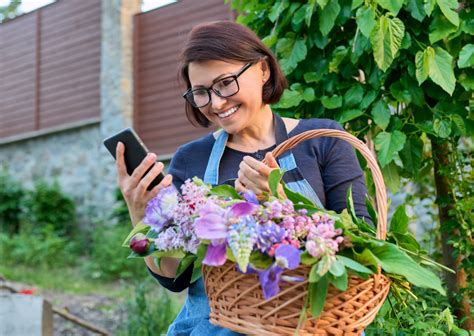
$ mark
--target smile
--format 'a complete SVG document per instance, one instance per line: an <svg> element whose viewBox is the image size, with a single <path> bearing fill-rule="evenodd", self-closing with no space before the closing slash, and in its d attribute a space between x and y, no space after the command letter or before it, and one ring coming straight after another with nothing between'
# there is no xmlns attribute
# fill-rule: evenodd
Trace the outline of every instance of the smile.
<svg viewBox="0 0 474 336"><path fill-rule="evenodd" d="M239 109L241 105L236 105L238 106L235 106L226 111L221 113L217 113L218 117L222 119L228 117L233 114Z"/></svg>

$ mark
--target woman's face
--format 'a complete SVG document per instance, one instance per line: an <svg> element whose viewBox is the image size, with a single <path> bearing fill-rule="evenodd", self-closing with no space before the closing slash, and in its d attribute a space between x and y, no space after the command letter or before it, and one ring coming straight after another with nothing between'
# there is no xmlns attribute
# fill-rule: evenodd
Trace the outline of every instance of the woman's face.
<svg viewBox="0 0 474 336"><path fill-rule="evenodd" d="M262 101L262 88L268 77L268 67L261 62L258 62L252 65L237 78L239 90L236 94L226 98L220 97L211 90L211 99L208 105L199 109L211 122L221 127L229 134L236 134L245 130L248 126L256 125L263 116L261 112L265 105ZM244 67L246 63L227 62L214 60L194 62L189 64L189 77L192 89L201 88L209 88L220 79L237 73Z"/></svg>

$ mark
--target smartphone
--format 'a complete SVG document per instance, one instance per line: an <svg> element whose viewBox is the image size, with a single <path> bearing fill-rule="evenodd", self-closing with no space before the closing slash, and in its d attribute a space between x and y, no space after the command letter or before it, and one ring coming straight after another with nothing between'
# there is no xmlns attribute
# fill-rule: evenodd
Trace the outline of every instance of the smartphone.
<svg viewBox="0 0 474 336"><path fill-rule="evenodd" d="M123 143L125 147L124 158L127 172L130 176L135 169L139 166L148 153L148 149L132 128L126 128L118 133L107 138L103 142L104 145L116 160L116 146L119 141ZM146 190L150 190L161 182L161 180L165 177L163 173L160 173L150 184ZM143 177L152 169L153 165L144 173Z"/></svg>

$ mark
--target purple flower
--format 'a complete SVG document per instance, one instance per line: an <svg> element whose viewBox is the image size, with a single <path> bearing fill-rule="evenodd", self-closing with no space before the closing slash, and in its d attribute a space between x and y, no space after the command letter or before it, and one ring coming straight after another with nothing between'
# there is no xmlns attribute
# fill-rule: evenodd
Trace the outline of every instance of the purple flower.
<svg viewBox="0 0 474 336"><path fill-rule="evenodd" d="M274 264L266 270L259 272L259 280L262 287L264 298L267 300L278 294L280 290L279 284L281 276L284 270L284 269Z"/></svg>
<svg viewBox="0 0 474 336"><path fill-rule="evenodd" d="M206 255L203 261L203 264L211 266L220 266L224 264L226 260L226 253L227 247L225 242L221 243L218 243L214 245L214 243L209 244L207 250Z"/></svg>
<svg viewBox="0 0 474 336"><path fill-rule="evenodd" d="M242 194L245 199L246 200L251 203L257 205L259 205L259 203L255 193L252 191L248 190Z"/></svg>
<svg viewBox="0 0 474 336"><path fill-rule="evenodd" d="M275 256L276 264L284 268L292 270L298 267L300 260L301 251L295 247L291 245L280 245L275 251Z"/></svg>
<svg viewBox="0 0 474 336"><path fill-rule="evenodd" d="M147 205L145 212L145 216L142 222L152 227L153 230L159 232L166 225L172 220L174 211L178 204L178 194L176 190L172 185L168 187L163 189L158 193L156 197L151 200Z"/></svg>
<svg viewBox="0 0 474 336"><path fill-rule="evenodd" d="M282 277L282 274L285 269L294 269L299 266L301 252L295 247L291 245L280 245L275 251L275 263L266 270L259 272L259 278L263 291L264 296L266 300L278 294L280 290L279 284ZM287 277L286 280L300 281L300 279Z"/></svg>
<svg viewBox="0 0 474 336"><path fill-rule="evenodd" d="M227 234L227 225L226 210L221 207L217 205L212 201L208 200L204 206L200 209L199 216L195 222L195 231L198 238L203 239L219 239L226 238Z"/></svg>
<svg viewBox="0 0 474 336"><path fill-rule="evenodd" d="M227 211L218 205L213 200L208 200L204 206L200 209L199 216L195 222L195 228L197 237L201 239L221 239L227 237L227 229L228 223L238 221L239 217L251 214L255 209L255 205L248 202L240 202L235 204Z"/></svg>
<svg viewBox="0 0 474 336"><path fill-rule="evenodd" d="M269 221L265 224L257 226L257 240L256 245L259 250L264 253L268 252L273 245L277 243L281 243L286 236L286 232L284 228L283 228L273 222Z"/></svg>

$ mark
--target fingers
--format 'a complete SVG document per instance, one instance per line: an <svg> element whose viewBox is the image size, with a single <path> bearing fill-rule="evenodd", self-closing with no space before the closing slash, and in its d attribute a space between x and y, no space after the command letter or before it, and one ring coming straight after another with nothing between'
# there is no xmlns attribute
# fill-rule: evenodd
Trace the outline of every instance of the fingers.
<svg viewBox="0 0 474 336"><path fill-rule="evenodd" d="M272 169L269 167L264 163L253 158L249 156L245 156L243 159L243 163L244 161L248 166L254 170L259 174L263 176L268 177Z"/></svg>
<svg viewBox="0 0 474 336"><path fill-rule="evenodd" d="M140 181L137 188L140 192L144 192L148 188L151 183L159 174L163 172L164 167L164 163L158 162L154 164L154 165L146 174Z"/></svg>
<svg viewBox="0 0 474 336"><path fill-rule="evenodd" d="M140 164L133 172L131 176L134 183L134 185L139 185L140 181L145 173L155 162L156 158L156 154L152 153L149 153L143 160Z"/></svg>
<svg viewBox="0 0 474 336"><path fill-rule="evenodd" d="M122 142L118 142L116 148L116 165L119 179L121 179L126 176L127 176L127 172L125 164L124 155L125 146Z"/></svg>
<svg viewBox="0 0 474 336"><path fill-rule="evenodd" d="M275 158L271 152L267 152L265 156L265 162L267 162L269 167L272 168L279 168L278 162L277 162Z"/></svg>

